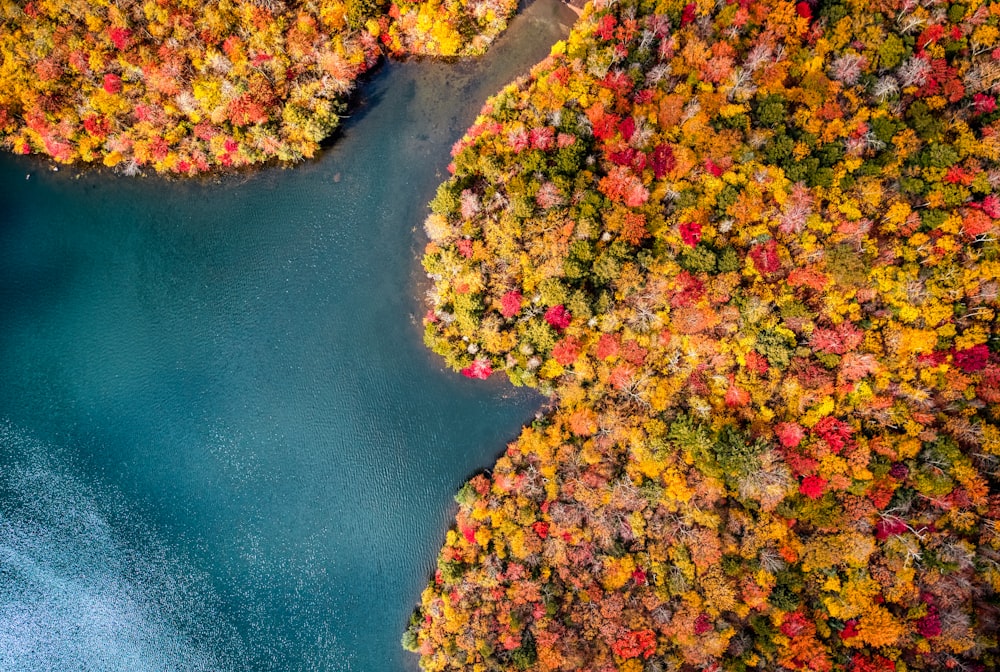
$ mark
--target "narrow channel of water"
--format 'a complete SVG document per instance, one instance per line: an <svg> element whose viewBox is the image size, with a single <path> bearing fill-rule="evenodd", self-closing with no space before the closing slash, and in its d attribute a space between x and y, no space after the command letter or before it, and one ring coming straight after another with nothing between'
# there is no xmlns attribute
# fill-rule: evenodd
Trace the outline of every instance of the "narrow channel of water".
<svg viewBox="0 0 1000 672"><path fill-rule="evenodd" d="M488 465L540 403L496 380L476 383L445 371L420 342L419 303L414 293L425 206L444 173L449 149L489 95L544 56L575 17L555 0L536 0L486 58L475 62L390 64L365 85L359 107L332 148L309 164L204 182L125 179L95 173L51 172L40 162L3 155L0 163L0 670L340 670L388 672L416 669L416 658L399 649L399 636L427 578L454 510L450 498L465 477Z"/></svg>

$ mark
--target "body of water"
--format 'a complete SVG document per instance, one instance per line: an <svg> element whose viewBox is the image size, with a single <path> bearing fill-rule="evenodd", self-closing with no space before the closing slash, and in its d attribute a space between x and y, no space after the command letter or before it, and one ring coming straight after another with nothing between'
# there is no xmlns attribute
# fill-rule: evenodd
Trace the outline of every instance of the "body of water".
<svg viewBox="0 0 1000 672"><path fill-rule="evenodd" d="M487 57L475 62L390 64L366 84L341 137L316 162L199 182L129 179L96 172L52 171L43 162L4 155L0 167L0 670L340 670L390 672L416 669L416 657L401 650L398 643L453 514L452 496L465 477L489 464L540 404L536 395L514 392L498 380L474 383L449 372L422 346L417 285L425 206L444 174L449 149L489 95L544 56L575 17L556 0L536 0Z"/></svg>

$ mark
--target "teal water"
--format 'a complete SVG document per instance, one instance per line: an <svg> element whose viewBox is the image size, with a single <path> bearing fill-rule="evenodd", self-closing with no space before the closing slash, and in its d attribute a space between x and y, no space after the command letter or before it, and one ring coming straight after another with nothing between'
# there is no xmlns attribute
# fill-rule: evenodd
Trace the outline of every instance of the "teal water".
<svg viewBox="0 0 1000 672"><path fill-rule="evenodd" d="M546 54L574 17L554 0L536 0L486 58L476 62L391 64L365 85L359 106L332 147L310 164L203 182L175 182L49 169L44 163L4 155L0 165L0 670L343 670L381 672L416 669L416 657L399 649L399 638L427 577L454 510L451 497L464 478L489 464L539 404L536 396L514 392L498 380L473 383L445 370L421 343L418 259L425 206L443 175L450 148L487 96Z"/></svg>

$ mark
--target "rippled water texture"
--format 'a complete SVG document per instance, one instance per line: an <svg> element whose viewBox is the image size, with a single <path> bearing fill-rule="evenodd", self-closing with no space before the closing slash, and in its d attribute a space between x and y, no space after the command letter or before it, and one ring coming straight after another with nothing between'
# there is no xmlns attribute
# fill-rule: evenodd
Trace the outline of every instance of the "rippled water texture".
<svg viewBox="0 0 1000 672"><path fill-rule="evenodd" d="M448 373L422 345L415 288L425 206L442 176L450 148L487 96L547 53L574 16L553 0L537 0L484 61L453 64L427 62L390 65L365 86L362 103L333 147L314 163L207 183L130 180L95 173L51 172L41 163L3 156L0 165L0 670L350 670L380 672L416 669L416 659L397 644L454 512L450 498L465 477L489 464L539 403L535 396L514 393L498 380L479 384Z"/></svg>

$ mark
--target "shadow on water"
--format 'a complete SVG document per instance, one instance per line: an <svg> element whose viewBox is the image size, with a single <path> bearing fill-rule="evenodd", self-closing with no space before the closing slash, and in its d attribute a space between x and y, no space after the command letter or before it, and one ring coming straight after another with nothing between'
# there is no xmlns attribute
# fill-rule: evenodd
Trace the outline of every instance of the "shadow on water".
<svg viewBox="0 0 1000 672"><path fill-rule="evenodd" d="M8 424L0 440L0 670L46 671L95 649L107 665L68 664L61 669L179 669L403 671L415 669L417 660L397 643L454 513L453 494L470 473L489 465L539 404L538 397L494 379L483 384L449 373L420 343L414 260L427 202L446 172L450 148L492 93L546 55L551 44L565 34L573 15L555 0L535 0L485 59L449 64L427 61L390 64L365 85L360 113L345 121L341 138L318 158L289 170L272 169L208 180L117 179L97 171L41 170L38 161L0 157L0 418ZM85 600L137 616L98 637L93 627L113 614L83 610ZM44 647L14 627L27 620L22 605L31 603L36 625L51 618ZM29 466L54 475L35 482L16 476ZM26 493L39 492L49 508L29 506Z"/></svg>
<svg viewBox="0 0 1000 672"><path fill-rule="evenodd" d="M10 257L0 268L0 322L17 305L22 309L32 310L41 309L65 291L66 276L60 269L72 269L77 262L77 257L72 250L65 248L57 236L39 236L33 225L37 212L31 201L39 180L31 181L31 174L47 168L47 164L34 157L22 157L20 161L28 167L18 183L16 174L0 195L0 235L6 242ZM45 263L39 263L33 256L39 247L44 248Z"/></svg>
<svg viewBox="0 0 1000 672"><path fill-rule="evenodd" d="M345 111L340 120L340 124L331 135L320 142L321 150L328 150L341 140L345 132L345 125L353 120L355 124L360 122L372 106L378 105L381 98L380 94L372 94L372 82L387 75L387 69L391 67L392 62L383 57L375 67L359 79L347 102Z"/></svg>

